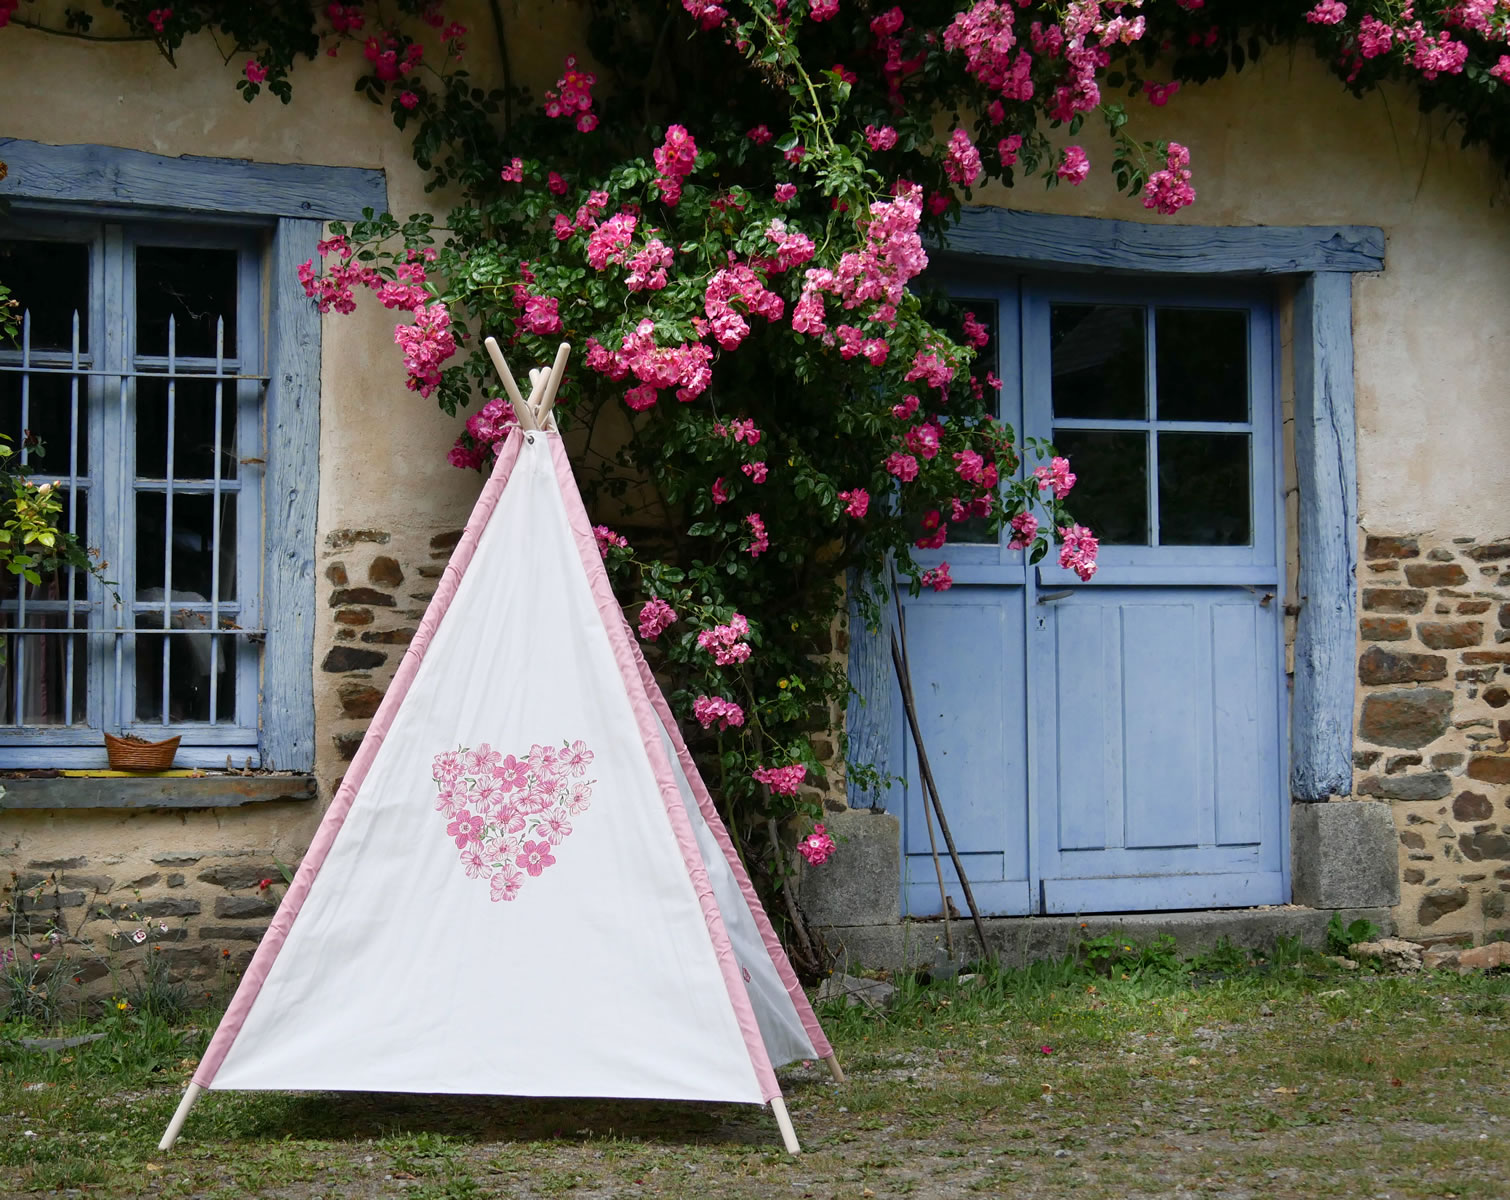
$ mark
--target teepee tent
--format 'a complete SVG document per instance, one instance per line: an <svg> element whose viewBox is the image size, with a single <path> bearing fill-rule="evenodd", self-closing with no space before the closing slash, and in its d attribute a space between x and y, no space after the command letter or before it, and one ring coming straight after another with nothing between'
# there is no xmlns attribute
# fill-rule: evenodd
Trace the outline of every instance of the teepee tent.
<svg viewBox="0 0 1510 1200"><path fill-rule="evenodd" d="M843 1076L615 599L550 409L570 351L563 343L552 369L531 372L532 396L522 398L492 338L487 342L518 414L428 611L161 1143L168 1150L201 1089L341 1090L769 1102L791 1153L799 1149L772 1067L798 1059L825 1058L837 1079Z"/></svg>

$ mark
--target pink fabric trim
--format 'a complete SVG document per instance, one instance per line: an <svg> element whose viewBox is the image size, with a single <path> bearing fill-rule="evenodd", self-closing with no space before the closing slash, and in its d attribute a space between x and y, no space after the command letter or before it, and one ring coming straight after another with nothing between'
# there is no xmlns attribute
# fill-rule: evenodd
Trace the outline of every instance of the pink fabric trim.
<svg viewBox="0 0 1510 1200"><path fill-rule="evenodd" d="M368 730L232 1000L192 1080L198 1085L209 1087L241 1029L346 818L375 757L417 673L426 650L455 595L522 449L523 433L516 427L510 432L416 632Z"/></svg>
<svg viewBox="0 0 1510 1200"><path fill-rule="evenodd" d="M719 844L752 914L773 964L819 1057L829 1057L833 1051L799 982L787 956L755 891L723 822L688 750L677 723L638 645L630 641L645 691L666 730L705 821Z"/></svg>
<svg viewBox="0 0 1510 1200"><path fill-rule="evenodd" d="M621 608L611 589L600 551L561 440L558 434L547 435L567 514L584 570L614 653L674 836L699 900L733 1009L764 1101L782 1096L710 883L672 769L661 742L658 723L637 668L634 643Z"/></svg>

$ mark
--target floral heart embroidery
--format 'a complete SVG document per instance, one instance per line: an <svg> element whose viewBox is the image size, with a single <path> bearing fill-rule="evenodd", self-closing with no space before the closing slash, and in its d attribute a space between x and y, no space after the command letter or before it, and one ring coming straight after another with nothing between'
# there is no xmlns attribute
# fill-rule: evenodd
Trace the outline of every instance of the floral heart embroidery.
<svg viewBox="0 0 1510 1200"><path fill-rule="evenodd" d="M436 809L446 821L446 832L454 841L467 877L488 880L493 902L514 900L527 879L537 877L557 861L554 852L573 832L572 820L588 809L595 781L583 778L595 755L579 740L556 747L533 745L525 758L506 755L484 743L473 749L461 748L434 756L432 777L438 788Z"/></svg>

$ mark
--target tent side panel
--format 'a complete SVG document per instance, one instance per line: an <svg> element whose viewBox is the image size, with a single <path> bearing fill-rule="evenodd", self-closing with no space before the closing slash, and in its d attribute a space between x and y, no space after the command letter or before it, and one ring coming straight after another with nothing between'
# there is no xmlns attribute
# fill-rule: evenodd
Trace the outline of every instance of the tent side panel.
<svg viewBox="0 0 1510 1200"><path fill-rule="evenodd" d="M633 646L644 687L671 744L678 762L703 819L722 852L773 965L818 1057L828 1057L833 1051L799 982L787 956L756 893L709 792L696 767L669 706L638 646Z"/></svg>
<svg viewBox="0 0 1510 1200"><path fill-rule="evenodd" d="M612 591L594 533L559 435L550 433L548 440L569 522L581 562L613 650L614 657L633 708L640 737L657 782L668 819L699 900L733 1009L764 1099L770 1101L781 1093L718 906L660 735L660 724L643 686L635 660L635 647L622 611Z"/></svg>
<svg viewBox="0 0 1510 1200"><path fill-rule="evenodd" d="M370 768L417 673L429 643L448 610L520 454L524 436L516 426L508 436L416 632L388 690L289 887L192 1079L202 1087L210 1086L253 1005Z"/></svg>
<svg viewBox="0 0 1510 1200"><path fill-rule="evenodd" d="M750 908L696 800L683 765L662 722L663 747L669 759L736 957L742 966L742 976L768 1052L774 1065L820 1057L761 937Z"/></svg>

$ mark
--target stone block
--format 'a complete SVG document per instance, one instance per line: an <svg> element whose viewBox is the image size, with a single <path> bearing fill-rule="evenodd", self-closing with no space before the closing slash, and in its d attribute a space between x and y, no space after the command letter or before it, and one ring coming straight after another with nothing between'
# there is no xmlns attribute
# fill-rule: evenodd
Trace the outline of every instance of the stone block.
<svg viewBox="0 0 1510 1200"><path fill-rule="evenodd" d="M228 919L239 919L274 916L277 906L271 901L258 896L222 896L215 899L214 914L217 918Z"/></svg>
<svg viewBox="0 0 1510 1200"><path fill-rule="evenodd" d="M1450 726L1454 698L1452 692L1434 688L1414 688L1370 693L1365 697L1359 721L1359 736L1364 740L1377 744L1412 749L1422 747L1442 736Z"/></svg>
<svg viewBox="0 0 1510 1200"><path fill-rule="evenodd" d="M1365 559L1389 558L1393 559L1419 557L1419 547L1417 539L1412 537L1378 536L1368 535L1365 542Z"/></svg>
<svg viewBox="0 0 1510 1200"><path fill-rule="evenodd" d="M199 936L202 940L214 942L221 941L260 941L266 932L266 927L258 925L246 926L202 926L199 930Z"/></svg>
<svg viewBox="0 0 1510 1200"><path fill-rule="evenodd" d="M1482 782L1500 784L1510 783L1510 758L1488 755L1475 755L1469 761L1466 772L1469 777Z"/></svg>
<svg viewBox="0 0 1510 1200"><path fill-rule="evenodd" d="M386 663L388 655L383 652L343 646L331 648L322 662L322 670L331 673L374 669Z"/></svg>
<svg viewBox="0 0 1510 1200"><path fill-rule="evenodd" d="M374 614L370 608L353 607L338 609L334 616L334 620L340 624L350 626L362 626L372 624L374 620Z"/></svg>
<svg viewBox="0 0 1510 1200"><path fill-rule="evenodd" d="M1510 558L1510 542L1497 542L1473 547L1467 551L1468 557L1479 562L1499 560Z"/></svg>
<svg viewBox="0 0 1510 1200"><path fill-rule="evenodd" d="M868 809L852 809L827 815L826 827L837 843L837 850L822 867L809 867L802 863L797 883L798 902L809 921L818 926L853 926L897 923L900 919L900 824L894 815Z"/></svg>
<svg viewBox="0 0 1510 1200"><path fill-rule="evenodd" d="M348 574L344 563L338 561L330 564L327 568L325 574L327 579L336 587L346 586L349 582Z"/></svg>
<svg viewBox="0 0 1510 1200"><path fill-rule="evenodd" d="M1452 812L1455 820L1469 822L1484 821L1493 816L1493 804L1486 795L1465 790L1454 799Z"/></svg>
<svg viewBox="0 0 1510 1200"><path fill-rule="evenodd" d="M369 587L353 587L333 591L328 602L332 609L348 605L360 605L376 607L393 607L396 601L392 595Z"/></svg>
<svg viewBox="0 0 1510 1200"><path fill-rule="evenodd" d="M1455 587L1468 582L1468 577L1463 568L1455 563L1436 563L1423 562L1408 564L1404 567L1407 580L1412 588Z"/></svg>
<svg viewBox="0 0 1510 1200"><path fill-rule="evenodd" d="M152 856L152 861L156 864L165 866L174 865L191 865L199 862L204 854L183 852L165 852Z"/></svg>
<svg viewBox="0 0 1510 1200"><path fill-rule="evenodd" d="M390 533L383 531L360 529L337 529L327 535L326 544L328 550L335 551L349 548L359 543L386 544L390 541Z"/></svg>
<svg viewBox="0 0 1510 1200"><path fill-rule="evenodd" d="M115 880L109 876L66 873L61 877L61 882L65 887L84 890L102 894L110 892L115 887Z"/></svg>
<svg viewBox="0 0 1510 1200"><path fill-rule="evenodd" d="M340 758L346 761L351 761L359 748L364 737L364 731L358 731L333 735L332 741Z"/></svg>
<svg viewBox="0 0 1510 1200"><path fill-rule="evenodd" d="M1404 617L1380 616L1365 616L1360 619L1360 636L1365 641L1400 641L1408 639L1410 633L1409 622Z"/></svg>
<svg viewBox="0 0 1510 1200"><path fill-rule="evenodd" d="M1417 917L1418 924L1422 927L1428 927L1443 917L1466 907L1469 898L1467 888L1439 887L1430 890L1420 901Z"/></svg>
<svg viewBox="0 0 1510 1200"><path fill-rule="evenodd" d="M839 973L822 980L815 1000L819 1005L832 1001L842 1000L847 1007L863 1006L877 1012L882 1011L890 1002L895 992L893 985L883 981Z"/></svg>
<svg viewBox="0 0 1510 1200"><path fill-rule="evenodd" d="M283 883L282 872L274 865L253 865L221 865L209 868L199 873L197 877L200 881L210 883L231 890L244 890L257 888L263 880L270 880L276 883Z"/></svg>
<svg viewBox="0 0 1510 1200"><path fill-rule="evenodd" d="M1384 588L1364 588L1363 593L1363 609L1373 612L1398 613L1420 613L1426 602L1427 596L1426 591L1415 589Z"/></svg>
<svg viewBox="0 0 1510 1200"><path fill-rule="evenodd" d="M374 716L382 700L384 692L368 684L356 682L346 682L337 690L343 713L350 718L367 719Z"/></svg>
<svg viewBox="0 0 1510 1200"><path fill-rule="evenodd" d="M1373 644L1359 657L1358 674L1360 682L1367 685L1396 684L1410 682L1423 682L1445 679L1448 672L1445 656L1389 651Z"/></svg>
<svg viewBox="0 0 1510 1200"><path fill-rule="evenodd" d="M1417 632L1423 644L1432 649L1455 649L1478 645L1482 640L1484 627L1482 622L1474 621L1458 622L1420 622L1417 627Z"/></svg>
<svg viewBox="0 0 1510 1200"><path fill-rule="evenodd" d="M40 870L74 870L86 867L89 863L89 858L82 856L74 857L43 860L32 860L27 863L28 867Z"/></svg>
<svg viewBox="0 0 1510 1200"><path fill-rule="evenodd" d="M377 556L368 567L368 578L371 583L379 586L396 587L402 584L405 577L401 567L397 560L389 556Z"/></svg>
<svg viewBox="0 0 1510 1200"><path fill-rule="evenodd" d="M187 898L157 898L113 905L109 909L112 918L129 920L152 917L184 917L200 915L201 905L198 900Z"/></svg>
<svg viewBox="0 0 1510 1200"><path fill-rule="evenodd" d="M361 640L366 643L404 645L410 644L417 631L415 628L400 628L391 630L371 631L364 631L361 635Z"/></svg>
<svg viewBox="0 0 1510 1200"><path fill-rule="evenodd" d="M1430 800L1445 797L1451 790L1451 780L1444 772L1433 771L1424 773L1381 777L1372 775L1364 777L1357 785L1357 794L1393 800Z"/></svg>
<svg viewBox="0 0 1510 1200"><path fill-rule="evenodd" d="M1321 910L1391 906L1399 902L1398 842L1390 805L1376 802L1298 803L1292 807L1293 902Z"/></svg>

